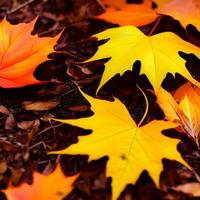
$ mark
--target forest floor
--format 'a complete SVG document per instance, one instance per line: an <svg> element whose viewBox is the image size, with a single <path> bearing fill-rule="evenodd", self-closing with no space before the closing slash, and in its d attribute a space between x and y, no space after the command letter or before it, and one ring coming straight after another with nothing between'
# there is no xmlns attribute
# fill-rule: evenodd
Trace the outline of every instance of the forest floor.
<svg viewBox="0 0 200 200"><path fill-rule="evenodd" d="M63 149L77 141L79 135L89 134L85 130L65 124L49 121L49 118L69 119L92 115L89 104L84 99L77 88L77 84L88 94L94 95L104 69L105 60L89 63L80 63L93 55L101 43L94 38L90 38L93 34L118 25L92 18L104 11L98 0L32 0L28 1L16 0L0 0L0 19L6 16L8 21L13 24L32 21L37 15L39 17L33 32L42 36L54 36L61 31L64 30L60 40L56 46L56 52L50 55L51 60L45 62L38 66L34 74L37 79L50 82L45 84L35 85L14 89L6 89L0 88L0 189L5 189L11 179L14 185L18 185L23 182L31 183L33 171L51 173L59 162L65 175L73 175L81 171L81 175L76 182L73 191L63 200L111 200L111 179L105 177L105 170L107 157L87 163L88 156L48 155L48 151ZM176 134L182 141L178 148L183 157L192 167L192 171L187 169L175 161L163 160L164 169L161 174L160 181L160 186L158 190L146 170L142 173L135 185L128 185L119 199L124 200L196 200L200 198L172 189L178 185L197 181L194 172L200 175L200 153L194 143L182 135ZM154 95L146 90L151 87L145 76L139 77L137 70L130 72L126 72L122 77L116 76L109 81L98 94L101 98L112 100L113 94L125 103L133 119L138 123L145 111L145 102L143 97L136 87L132 87L135 81L139 81L140 85L150 99L150 109L144 123L148 122L153 119L162 119L164 115L156 103ZM191 28L188 35L178 22L169 17L164 17L154 33L169 30L174 32L183 38L187 37L193 43L200 46L199 35ZM178 75L175 80L172 76L167 76L163 84L164 88L173 91L186 81ZM195 77L200 80L193 66L199 61L195 61L187 67ZM143 32L148 33L155 23L140 28ZM0 191L0 200L6 199L4 194ZM174 137L175 133L169 131L165 134Z"/></svg>

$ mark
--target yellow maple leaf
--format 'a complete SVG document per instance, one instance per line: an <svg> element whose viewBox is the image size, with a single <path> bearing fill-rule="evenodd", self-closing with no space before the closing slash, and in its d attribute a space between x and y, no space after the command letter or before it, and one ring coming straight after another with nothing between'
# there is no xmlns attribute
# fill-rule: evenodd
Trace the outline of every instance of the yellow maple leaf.
<svg viewBox="0 0 200 200"><path fill-rule="evenodd" d="M40 173L34 173L33 178L33 184L31 185L24 183L18 187L15 187L11 186L7 189L3 191L6 195L8 199L9 200L60 200L70 193L73 188L72 185L77 178L77 175L69 177L66 177L61 170L61 166L58 166L55 171L51 174L47 176L39 174Z"/></svg>
<svg viewBox="0 0 200 200"><path fill-rule="evenodd" d="M185 66L185 60L179 56L178 52L181 51L187 53L193 53L199 57L200 57L200 48L197 47L183 40L173 33L169 32L160 33L152 36L147 36L144 34L137 28L133 26L127 26L123 27L112 28L97 34L93 36L101 40L110 38L108 42L100 46L94 56L85 62L94 61L100 59L111 57L111 58L105 65L105 70L102 77L98 90L112 77L118 73L121 75L128 70L132 70L133 63L137 60L141 60L141 67L140 74L145 74L149 80L153 87L156 93L157 93L159 89L164 78L166 77L167 73L173 74L178 73L180 74L194 84L199 86L199 84L191 75L188 71Z"/></svg>
<svg viewBox="0 0 200 200"><path fill-rule="evenodd" d="M185 27L189 24L195 25L197 29L200 30L200 1L198 0L173 0L166 4L157 11L159 14L168 15L179 21L183 25L181 26Z"/></svg>
<svg viewBox="0 0 200 200"><path fill-rule="evenodd" d="M74 155L79 154L89 154L89 161L98 159L107 155L109 158L106 169L106 174L108 177L112 177L112 199L116 200L119 195L128 183L129 184L134 183L138 178L141 172L146 168L157 185L159 184L159 175L162 169L162 159L165 158L176 160L186 165L188 164L185 163L176 149L177 144L180 140L169 138L161 134L162 130L173 128L177 126L175 123L158 120L155 120L141 127L138 127L131 117L124 105L117 99L113 102L106 101L93 98L85 94L82 95L91 103L91 107L94 112L94 115L90 117L78 119L64 120L58 120L58 121L76 126L86 129L92 129L92 134L85 136L80 136L78 144L73 144L66 149L60 151L50 152L54 154L70 154Z"/></svg>
<svg viewBox="0 0 200 200"><path fill-rule="evenodd" d="M118 24L122 26L126 25L145 26L143 25L149 24L156 20L158 16L156 12L152 8L152 2L149 0L144 0L143 3L139 4L133 4L135 3L129 4L125 1L127 0L103 0L104 5L105 3L106 8L105 13L104 13L96 17L100 19L101 19L114 23Z"/></svg>
<svg viewBox="0 0 200 200"><path fill-rule="evenodd" d="M16 25L11 25L6 19L2 19L4 20L0 23L0 87L8 88L15 87L21 87L26 85L33 84L40 82L38 79L37 81L33 75L34 71L39 64L49 59L46 57L55 50L53 48L60 36L60 34L55 37L39 37L36 35L31 35L36 21L36 19L29 23L23 23Z"/></svg>

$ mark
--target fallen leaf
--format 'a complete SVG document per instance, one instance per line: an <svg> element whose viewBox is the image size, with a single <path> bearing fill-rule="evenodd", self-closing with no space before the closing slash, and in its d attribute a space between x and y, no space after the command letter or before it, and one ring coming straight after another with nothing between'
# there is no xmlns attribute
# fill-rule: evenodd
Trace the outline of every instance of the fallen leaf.
<svg viewBox="0 0 200 200"><path fill-rule="evenodd" d="M200 32L200 1L198 0L172 0L163 7L159 9L157 11L159 14L168 15L179 21L184 28L189 24L196 26L196 27Z"/></svg>
<svg viewBox="0 0 200 200"><path fill-rule="evenodd" d="M188 183L181 185L179 185L175 187L173 187L174 190L185 193L191 195L195 197L199 197L200 195L200 183L195 183L196 182L192 183Z"/></svg>
<svg viewBox="0 0 200 200"><path fill-rule="evenodd" d="M102 19L109 22L121 25L121 26L128 25L143 26L147 24L149 24L156 20L157 16L156 11L152 9L152 2L149 0L144 0L143 3L139 4L135 4L131 3L131 4L126 3L126 0L103 0L104 5L105 3L106 9L105 13L101 14L102 15L97 16L97 18Z"/></svg>
<svg viewBox="0 0 200 200"><path fill-rule="evenodd" d="M7 189L3 191L6 195L8 199L9 200L60 200L70 193L73 188L72 185L76 179L77 175L69 177L65 177L65 176L62 172L60 167L58 166L54 172L48 176L42 175L36 172L33 176L33 184L31 185L24 183L18 187L11 186Z"/></svg>
<svg viewBox="0 0 200 200"><path fill-rule="evenodd" d="M162 159L166 158L179 161L187 166L176 149L179 140L166 137L161 132L166 129L175 128L178 124L159 120L155 120L141 127L138 127L131 117L124 105L117 99L113 102L95 99L83 93L84 96L91 104L94 115L86 118L66 120L58 120L58 121L80 127L86 129L92 129L92 134L85 136L80 136L78 144L73 144L66 149L60 151L52 152L50 154L70 154L74 155L79 154L85 154L89 155L89 161L99 159L102 157L107 155L109 158L106 169L106 174L108 177L112 177L112 199L116 200L126 185L135 183L142 171L146 169L149 173L157 185L159 184L159 176L162 169Z"/></svg>
<svg viewBox="0 0 200 200"><path fill-rule="evenodd" d="M48 60L47 56L55 50L53 48L57 41L60 36L60 34L55 37L39 37L36 35L30 35L33 30L36 19L29 23L23 23L16 25L11 25L6 19L2 19L4 20L0 24L0 86L6 88L11 88L20 87L31 84L39 83L40 81L35 79L33 73L37 66L44 61Z"/></svg>
<svg viewBox="0 0 200 200"><path fill-rule="evenodd" d="M58 101L53 101L41 102L43 101L33 102L25 101L24 103L23 101L23 106L25 110L40 111L44 111L52 109L56 107L59 103Z"/></svg>
<svg viewBox="0 0 200 200"><path fill-rule="evenodd" d="M0 106L0 112L8 116L7 117L6 119L4 128L8 130L12 130L15 124L15 120L12 112L9 111L5 106L1 105Z"/></svg>
<svg viewBox="0 0 200 200"><path fill-rule="evenodd" d="M159 89L164 78L166 77L167 73L171 73L173 76L177 73L181 74L185 78L187 79L195 85L199 86L199 83L190 74L185 66L185 60L179 56L178 52L181 51L185 53L192 53L199 57L200 57L200 48L197 47L183 40L173 33L171 32L165 32L161 33L151 36L147 36L134 26L126 26L122 27L112 28L97 34L93 36L96 37L100 40L109 39L109 41L99 47L96 53L93 57L86 61L88 62L111 57L111 58L105 65L105 69L101 81L97 90L98 91L110 78L119 73L121 75L128 70L132 70L133 63L138 60L142 61L141 62L141 67L140 74L145 74L149 80L153 87L156 93L157 93Z"/></svg>
<svg viewBox="0 0 200 200"><path fill-rule="evenodd" d="M170 93L165 90L161 88L160 88L159 92L157 94L157 104L160 106L164 113L167 120L172 121L179 121L180 119L178 113L179 112L180 112L179 106L178 104Z"/></svg>
<svg viewBox="0 0 200 200"><path fill-rule="evenodd" d="M189 134L194 139L199 147L198 140L200 132L200 97L198 97L198 104L197 102L197 98L195 102L194 100L195 100L192 95L188 96L187 92L181 100L179 104L177 103L170 93L163 89L160 89L157 95L157 102L163 111L165 115L167 120L171 121L178 122L185 132Z"/></svg>
<svg viewBox="0 0 200 200"><path fill-rule="evenodd" d="M161 8L171 1L173 0L153 0L154 4L155 2L157 6L157 8Z"/></svg>
<svg viewBox="0 0 200 200"><path fill-rule="evenodd" d="M179 102L183 99L186 94L191 100L192 98L192 101L197 103L199 102L200 104L199 100L200 96L200 88L193 85L189 82L186 82L186 83L179 87L175 92L173 96L176 101Z"/></svg>
<svg viewBox="0 0 200 200"><path fill-rule="evenodd" d="M18 128L23 129L21 130L26 130L33 129L33 128L37 130L38 130L39 124L40 126L40 122L37 118L37 120L27 121L18 122L17 124Z"/></svg>

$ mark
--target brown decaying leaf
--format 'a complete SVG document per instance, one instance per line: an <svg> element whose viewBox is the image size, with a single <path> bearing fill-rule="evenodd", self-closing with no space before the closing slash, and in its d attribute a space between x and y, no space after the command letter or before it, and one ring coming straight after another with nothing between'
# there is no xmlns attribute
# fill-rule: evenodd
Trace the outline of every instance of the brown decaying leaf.
<svg viewBox="0 0 200 200"><path fill-rule="evenodd" d="M191 195L195 197L199 197L200 195L200 183L194 182L190 182L192 183L188 183L176 186L177 187L173 187L174 190L185 193Z"/></svg>
<svg viewBox="0 0 200 200"><path fill-rule="evenodd" d="M25 110L40 111L46 111L54 108L60 103L57 101L45 101L47 102L40 101L36 102L24 101L23 104L23 106Z"/></svg>

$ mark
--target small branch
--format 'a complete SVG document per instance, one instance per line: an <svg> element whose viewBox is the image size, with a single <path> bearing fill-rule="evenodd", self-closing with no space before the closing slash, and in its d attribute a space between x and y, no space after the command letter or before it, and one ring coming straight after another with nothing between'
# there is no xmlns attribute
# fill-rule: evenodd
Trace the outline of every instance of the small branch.
<svg viewBox="0 0 200 200"><path fill-rule="evenodd" d="M65 124L62 123L54 126L51 126L37 133L35 136L38 136L51 129L53 129L61 126Z"/></svg>
<svg viewBox="0 0 200 200"><path fill-rule="evenodd" d="M18 7L14 8L7 12L7 14L11 14L21 9L30 4L34 2L36 0L29 0L25 2L24 3L19 5Z"/></svg>

